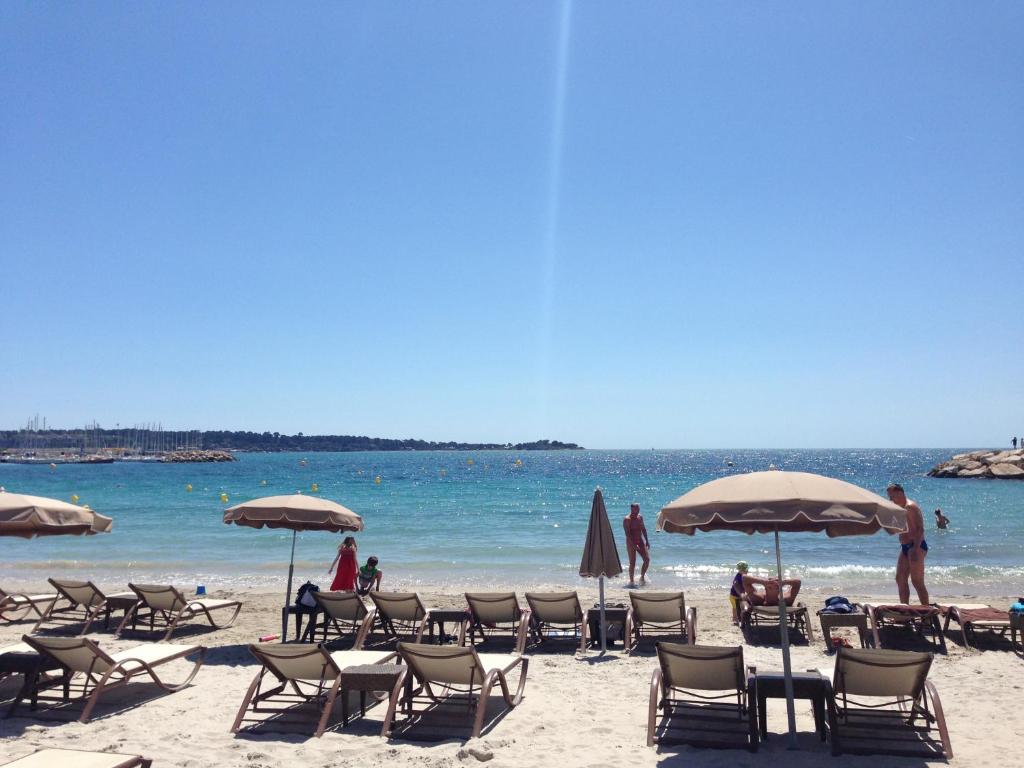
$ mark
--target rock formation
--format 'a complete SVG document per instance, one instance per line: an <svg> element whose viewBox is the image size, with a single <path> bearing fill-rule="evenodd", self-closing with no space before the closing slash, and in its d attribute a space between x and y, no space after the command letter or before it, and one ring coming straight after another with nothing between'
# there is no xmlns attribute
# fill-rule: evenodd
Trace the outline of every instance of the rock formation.
<svg viewBox="0 0 1024 768"><path fill-rule="evenodd" d="M929 471L928 476L943 478L984 478L1007 479L1024 479L1024 448L1000 451L994 450L981 450L957 455L945 462L938 464Z"/></svg>
<svg viewBox="0 0 1024 768"><path fill-rule="evenodd" d="M166 453L159 459L163 462L174 463L207 462L220 462L235 461L234 457L229 451L211 450L180 450Z"/></svg>

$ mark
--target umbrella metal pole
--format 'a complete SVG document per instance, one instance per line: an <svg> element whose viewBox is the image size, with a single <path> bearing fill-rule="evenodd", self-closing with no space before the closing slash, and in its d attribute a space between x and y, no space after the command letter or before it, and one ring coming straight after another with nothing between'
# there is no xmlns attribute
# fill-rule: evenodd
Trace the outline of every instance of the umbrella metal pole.
<svg viewBox="0 0 1024 768"><path fill-rule="evenodd" d="M287 642L288 614L288 609L290 605L292 584L293 582L294 558L297 531L293 529L293 539L292 541L285 602L282 612L282 625L281 642Z"/></svg>
<svg viewBox="0 0 1024 768"><path fill-rule="evenodd" d="M784 684L786 700L788 727L788 749L797 749L794 694L787 619L786 614L786 604L782 582L783 576L779 532L777 527L774 534L777 565L777 577L779 581L779 615L783 660Z"/></svg>
<svg viewBox="0 0 1024 768"><path fill-rule="evenodd" d="M599 578L599 598L600 620L601 648L602 655L607 652L607 631L605 615L605 595L604 584L605 576L602 574Z"/></svg>

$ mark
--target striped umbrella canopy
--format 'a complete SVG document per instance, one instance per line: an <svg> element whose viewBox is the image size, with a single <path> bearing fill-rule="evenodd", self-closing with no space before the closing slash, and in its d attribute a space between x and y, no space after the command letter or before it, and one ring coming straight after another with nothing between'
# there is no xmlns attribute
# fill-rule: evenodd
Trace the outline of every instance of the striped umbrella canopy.
<svg viewBox="0 0 1024 768"><path fill-rule="evenodd" d="M111 532L113 520L88 508L55 499L0 491L0 537L32 538L41 536L64 535L90 535Z"/></svg>

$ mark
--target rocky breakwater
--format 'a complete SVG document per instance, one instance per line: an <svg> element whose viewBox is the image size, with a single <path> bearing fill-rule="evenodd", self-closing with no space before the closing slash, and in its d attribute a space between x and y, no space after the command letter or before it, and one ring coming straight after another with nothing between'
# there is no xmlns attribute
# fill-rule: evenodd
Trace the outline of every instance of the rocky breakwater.
<svg viewBox="0 0 1024 768"><path fill-rule="evenodd" d="M162 462L173 463L191 463L214 462L224 462L235 461L235 457L229 451L213 450L181 450L167 453L161 459Z"/></svg>
<svg viewBox="0 0 1024 768"><path fill-rule="evenodd" d="M981 450L957 455L945 462L938 464L928 472L929 476L943 478L974 478L1015 479L1024 480L1024 449L1002 451L990 450Z"/></svg>

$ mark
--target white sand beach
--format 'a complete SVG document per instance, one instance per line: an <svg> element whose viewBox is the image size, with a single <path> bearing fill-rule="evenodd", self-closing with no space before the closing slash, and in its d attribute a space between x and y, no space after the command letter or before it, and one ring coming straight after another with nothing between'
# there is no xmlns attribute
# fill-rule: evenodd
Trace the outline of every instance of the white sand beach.
<svg viewBox="0 0 1024 768"><path fill-rule="evenodd" d="M790 766L909 766L926 764L920 758L831 756L828 747L816 738L809 701L796 701L801 750L785 750L785 708L782 700L769 700L769 741L756 753L683 747L651 749L644 744L651 673L657 664L650 648L627 658L620 651L576 657L569 648L532 653L524 700L517 708L487 727L480 739L468 740L469 718L463 738L434 743L397 738L385 740L378 735L384 706L371 707L365 718L342 728L339 715L321 739L312 737L313 726L232 734L228 730L258 666L245 647L262 635L277 632L282 595L277 591L216 595L243 598L246 606L234 627L218 631L184 631L171 639L175 644L201 643L211 648L205 664L189 689L167 695L141 683L108 695L88 724L77 723L77 710L36 715L22 708L16 717L0 721L0 759L9 760L47 746L142 754L153 758L156 766L264 768L292 764L311 766L471 766L483 761L492 766L648 766L674 764L758 766L782 759ZM974 766L1005 766L1013 749L1011 719L1020 700L1022 659L1002 646L985 646L988 650L966 650L951 631L946 655L937 654L930 676L938 688L950 728L956 763ZM724 592L691 591L687 598L697 609L697 637L700 644L735 645L743 642L739 629L732 625ZM794 671L817 668L830 673L835 660L826 654L819 635L816 644L793 646ZM763 670L781 669L781 652L775 643L744 646L744 661ZM452 590L418 589L428 607L458 607L462 596ZM108 650L122 650L147 640L100 631L89 634ZM0 646L17 641L32 625L27 622L0 627ZM0 685L0 698L5 707L19 684L11 679ZM818 607L826 596L807 590L800 595L807 606ZM610 588L610 601L629 600L621 585ZM596 599L596 589L580 590L585 605ZM993 605L1009 604L1008 597L991 601ZM890 602L892 596L878 596L873 602ZM871 597L850 595L861 602Z"/></svg>

